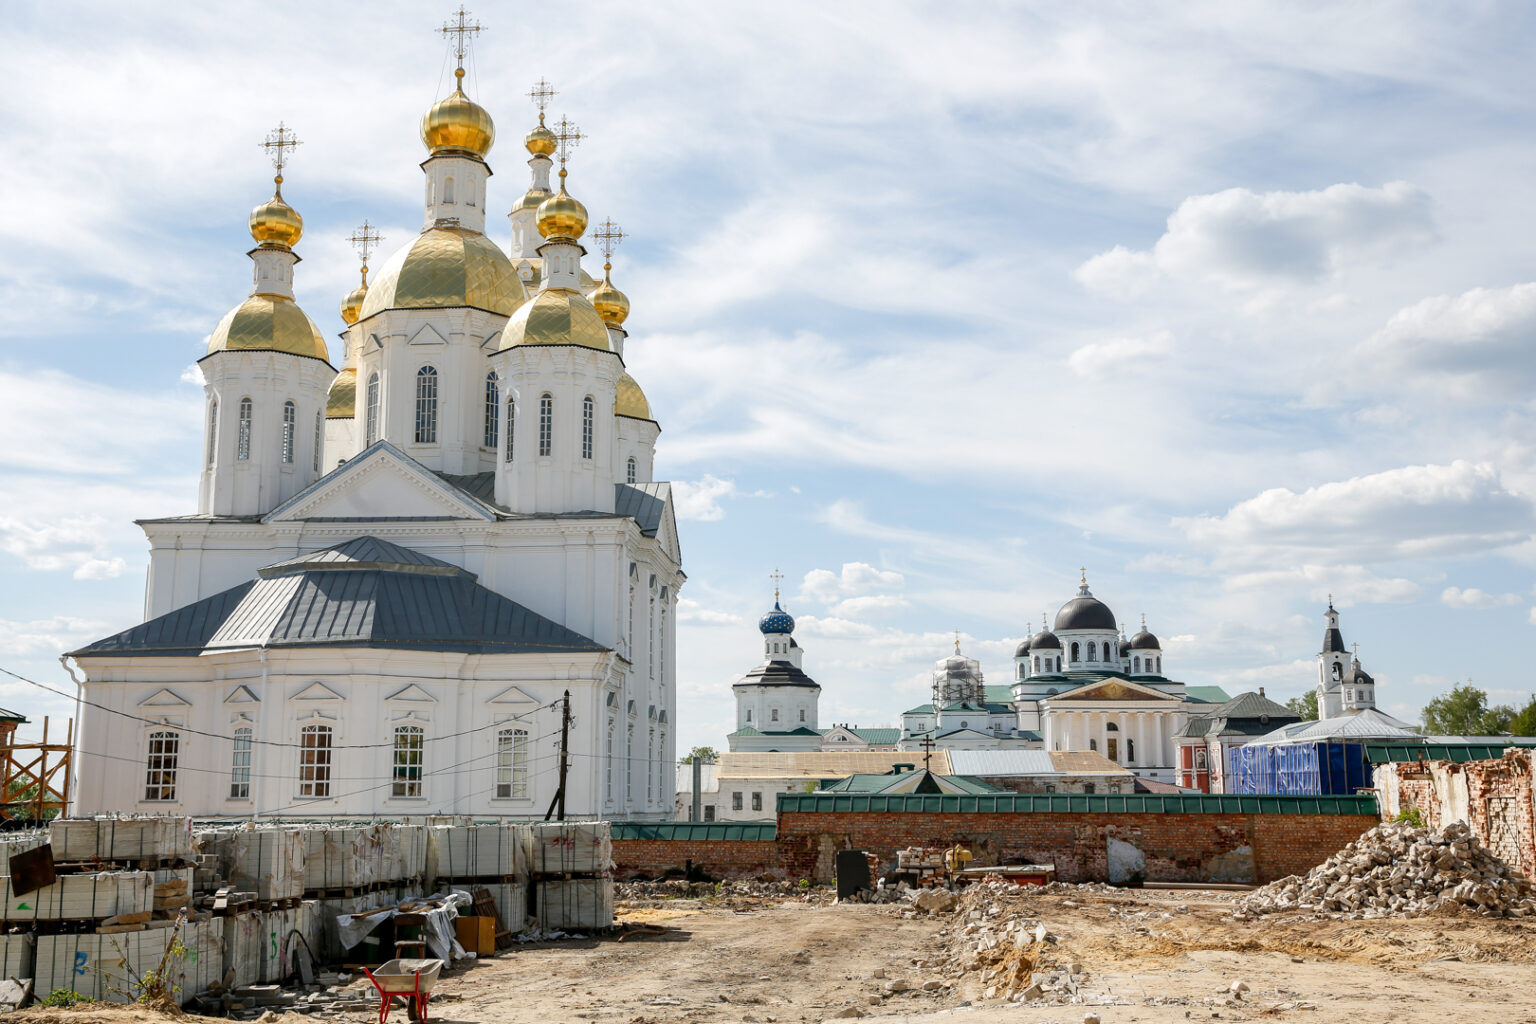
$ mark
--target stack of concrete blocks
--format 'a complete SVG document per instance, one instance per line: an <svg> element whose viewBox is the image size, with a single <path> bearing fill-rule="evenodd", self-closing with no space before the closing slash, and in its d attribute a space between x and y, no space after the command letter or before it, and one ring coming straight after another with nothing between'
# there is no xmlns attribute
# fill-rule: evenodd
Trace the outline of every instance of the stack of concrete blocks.
<svg viewBox="0 0 1536 1024"><path fill-rule="evenodd" d="M346 956L335 921L339 915L354 914L422 896L427 868L429 839L426 826L414 824L374 824L302 829L306 850L304 861L305 888L315 901L309 923L311 944L317 954L335 960Z"/></svg>
<svg viewBox="0 0 1536 1024"><path fill-rule="evenodd" d="M301 898L305 891L307 840L304 834L296 829L244 827L203 831L198 835L203 853L215 855L221 878L236 891L253 893L258 901L281 901Z"/></svg>
<svg viewBox="0 0 1536 1024"><path fill-rule="evenodd" d="M235 985L245 985L280 982L291 974L290 966L295 950L304 948L310 943L313 930L312 920L315 903L304 901L292 906L275 910L260 910L238 913L217 920L223 923L224 970L233 972Z"/></svg>
<svg viewBox="0 0 1536 1024"><path fill-rule="evenodd" d="M435 881L434 892L449 889L473 893L481 888L487 890L495 903L504 929L517 934L525 929L527 916L528 827L502 823L437 826L428 829L428 875Z"/></svg>
<svg viewBox="0 0 1536 1024"><path fill-rule="evenodd" d="M536 892L534 914L543 930L588 931L610 928L613 924L613 897L611 827L607 821L539 823L528 828L526 840L531 880Z"/></svg>
<svg viewBox="0 0 1536 1024"><path fill-rule="evenodd" d="M179 861L191 865L194 861L191 818L175 816L138 818L109 817L56 819L50 822L48 831L55 864L150 861L159 863Z"/></svg>
<svg viewBox="0 0 1536 1024"><path fill-rule="evenodd" d="M222 926L211 919L185 921L180 928L156 928L130 932L39 935L36 940L34 991L44 995L60 990L72 991L89 1000L131 1004L142 995L145 981L154 973L162 971L178 1003L186 1001L221 979L224 972Z"/></svg>

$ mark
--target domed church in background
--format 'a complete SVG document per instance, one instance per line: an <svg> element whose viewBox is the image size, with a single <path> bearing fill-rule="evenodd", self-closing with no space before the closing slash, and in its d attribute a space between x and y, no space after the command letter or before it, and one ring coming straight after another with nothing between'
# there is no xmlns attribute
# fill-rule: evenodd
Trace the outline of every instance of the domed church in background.
<svg viewBox="0 0 1536 1024"><path fill-rule="evenodd" d="M676 608L683 577L670 484L652 479L659 423L624 359L630 301L613 283L612 256L624 234L609 220L592 233L606 258L601 282L582 269L589 214L571 191L568 156L582 134L567 119L546 127L547 82L532 89L539 121L525 139L532 184L511 203L509 247L486 234L495 123L466 87L465 45L478 29L461 9L443 33L457 40L453 91L422 116L423 228L368 271L378 233L367 223L352 236L363 257L361 282L342 299L339 359L293 295L303 220L281 191L296 137L282 125L265 142L278 168L273 197L250 213L252 291L215 326L200 364L206 384L205 439L196 512L141 522L151 546L144 622L72 653L84 677L75 761L77 810L222 815L544 815L555 794L563 706L569 694L571 758L562 801L571 816L666 818L674 805Z"/></svg>

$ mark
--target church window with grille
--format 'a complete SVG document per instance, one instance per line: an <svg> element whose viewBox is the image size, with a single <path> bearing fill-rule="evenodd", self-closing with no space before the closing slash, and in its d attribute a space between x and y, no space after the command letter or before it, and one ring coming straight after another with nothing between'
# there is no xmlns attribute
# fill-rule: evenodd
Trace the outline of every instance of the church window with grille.
<svg viewBox="0 0 1536 1024"><path fill-rule="evenodd" d="M296 405L290 400L284 403L282 415L282 428L281 461L285 464L290 464L294 462L294 457L296 425Z"/></svg>
<svg viewBox="0 0 1536 1024"><path fill-rule="evenodd" d="M495 371L491 371L486 377L485 388L484 429L483 446L494 450L498 446L499 436L499 415L500 409L499 380Z"/></svg>
<svg viewBox="0 0 1536 1024"><path fill-rule="evenodd" d="M552 454L553 400L551 394L545 393L540 397L539 419L538 453L540 457L547 457Z"/></svg>
<svg viewBox="0 0 1536 1024"><path fill-rule="evenodd" d="M250 449L253 405L250 398L242 398L239 404L238 426L237 433L237 460L246 461L250 459Z"/></svg>
<svg viewBox="0 0 1536 1024"><path fill-rule="evenodd" d="M378 373L372 373L369 378L366 389L365 420L365 436L367 445L371 445L377 441L379 436L380 382Z"/></svg>
<svg viewBox="0 0 1536 1024"><path fill-rule="evenodd" d="M637 460L631 455L627 461L626 475L628 484L633 484L637 482Z"/></svg>
<svg viewBox="0 0 1536 1024"><path fill-rule="evenodd" d="M206 464L210 467L214 465L216 448L218 403L215 399L210 402L208 415L207 448Z"/></svg>
<svg viewBox="0 0 1536 1024"><path fill-rule="evenodd" d="M433 366L423 366L416 374L415 443L432 444L437 442L438 426L438 374Z"/></svg>
<svg viewBox="0 0 1536 1024"><path fill-rule="evenodd" d="M324 417L323 410L316 410L312 467L314 472L319 474L321 467L321 460L323 448L324 426Z"/></svg>
<svg viewBox="0 0 1536 1024"><path fill-rule="evenodd" d="M1080 643L1073 641L1070 647L1070 655L1071 661L1075 663L1080 661Z"/></svg>
<svg viewBox="0 0 1536 1024"><path fill-rule="evenodd" d="M594 401L591 396L586 396L583 401L582 440L582 458L590 461L593 457L594 414L595 408Z"/></svg>
<svg viewBox="0 0 1536 1024"><path fill-rule="evenodd" d="M1097 661L1097 651L1095 642L1090 641L1087 645L1087 661Z"/></svg>
<svg viewBox="0 0 1536 1024"><path fill-rule="evenodd" d="M244 800L250 798L250 786L253 730L249 727L241 727L234 730L229 799Z"/></svg>
<svg viewBox="0 0 1536 1024"><path fill-rule="evenodd" d="M497 735L496 791L497 798L510 799L524 799L528 797L528 732L523 729L501 729Z"/></svg>
<svg viewBox="0 0 1536 1024"><path fill-rule="evenodd" d="M179 734L170 730L161 730L150 733L146 769L145 801L174 801L176 797L176 788L179 763Z"/></svg>
<svg viewBox="0 0 1536 1024"><path fill-rule="evenodd" d="M394 736L392 796L397 797L419 797L423 795L422 785L424 762L424 732L419 726L397 726Z"/></svg>
<svg viewBox="0 0 1536 1024"><path fill-rule="evenodd" d="M506 438L504 460L509 463L514 460L515 400L510 393L506 400Z"/></svg>
<svg viewBox="0 0 1536 1024"><path fill-rule="evenodd" d="M307 725L301 731L299 766L299 797L304 798L325 798L330 796L332 760L332 728L324 725Z"/></svg>
<svg viewBox="0 0 1536 1024"><path fill-rule="evenodd" d="M607 723L605 768L605 800L611 804L613 800L614 766L613 768L615 736L615 723L611 718Z"/></svg>

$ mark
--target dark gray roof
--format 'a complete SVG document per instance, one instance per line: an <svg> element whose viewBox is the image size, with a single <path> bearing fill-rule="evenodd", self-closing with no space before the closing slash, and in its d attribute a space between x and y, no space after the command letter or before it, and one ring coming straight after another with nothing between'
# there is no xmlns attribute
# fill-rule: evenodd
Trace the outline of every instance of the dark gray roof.
<svg viewBox="0 0 1536 1024"><path fill-rule="evenodd" d="M607 648L475 583L473 574L429 556L370 536L263 568L257 578L94 643L74 653L79 656L196 655L211 650L266 647L353 646L488 653L599 652Z"/></svg>
<svg viewBox="0 0 1536 1024"><path fill-rule="evenodd" d="M1058 633L1064 630L1104 630L1119 631L1114 614L1109 607L1088 593L1086 586L1080 589L1079 595L1066 603L1057 613L1052 630Z"/></svg>
<svg viewBox="0 0 1536 1024"><path fill-rule="evenodd" d="M734 685L752 685L820 688L816 682L799 668L787 661L772 660L751 670Z"/></svg>
<svg viewBox="0 0 1536 1024"><path fill-rule="evenodd" d="M654 537L658 532L665 509L665 501L662 495L667 484L654 482L642 484L616 484L615 512L619 515L635 518L644 535Z"/></svg>
<svg viewBox="0 0 1536 1024"><path fill-rule="evenodd" d="M1131 650L1155 650L1160 651L1160 645L1156 636L1145 629L1143 629L1132 637L1128 645Z"/></svg>
<svg viewBox="0 0 1536 1024"><path fill-rule="evenodd" d="M1301 717L1289 709L1255 692L1247 692L1213 707L1205 714L1193 718L1187 723L1183 736L1192 738L1218 736L1260 736L1284 725L1302 721Z"/></svg>
<svg viewBox="0 0 1536 1024"><path fill-rule="evenodd" d="M495 486L495 474L494 471L468 475L460 475L437 472L436 475L448 483L485 503L506 511L502 506L496 505L494 498Z"/></svg>

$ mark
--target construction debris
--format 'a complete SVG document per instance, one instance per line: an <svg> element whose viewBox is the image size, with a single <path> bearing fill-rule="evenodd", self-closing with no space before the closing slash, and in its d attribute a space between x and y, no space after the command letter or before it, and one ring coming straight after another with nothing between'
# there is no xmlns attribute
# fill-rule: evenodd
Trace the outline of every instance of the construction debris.
<svg viewBox="0 0 1536 1024"><path fill-rule="evenodd" d="M1304 911L1364 918L1420 916L1452 905L1486 916L1522 917L1536 913L1536 886L1483 846L1467 824L1455 822L1436 830L1396 821L1376 827L1303 876L1293 876L1274 882L1240 898L1233 915L1236 920L1251 920L1265 914Z"/></svg>

